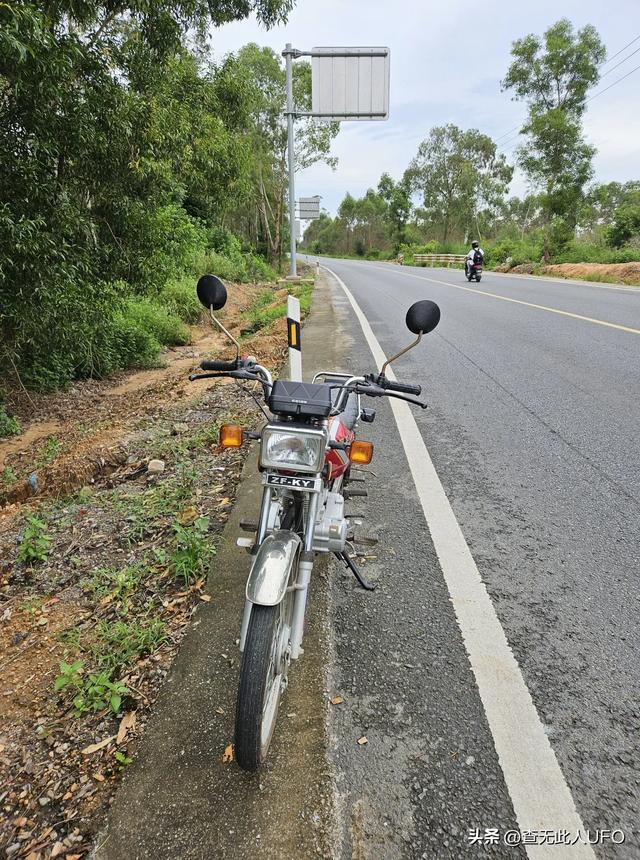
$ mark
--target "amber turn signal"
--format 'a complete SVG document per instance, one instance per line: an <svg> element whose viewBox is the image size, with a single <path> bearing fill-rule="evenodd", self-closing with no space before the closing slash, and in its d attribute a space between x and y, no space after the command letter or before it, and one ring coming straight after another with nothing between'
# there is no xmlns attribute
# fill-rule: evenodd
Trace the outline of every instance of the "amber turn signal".
<svg viewBox="0 0 640 860"><path fill-rule="evenodd" d="M219 437L221 446L227 448L238 448L242 446L243 442L243 430L240 425L225 424L220 427L220 433Z"/></svg>
<svg viewBox="0 0 640 860"><path fill-rule="evenodd" d="M350 445L349 451L350 462L363 465L369 464L373 458L374 445L370 442L357 440Z"/></svg>

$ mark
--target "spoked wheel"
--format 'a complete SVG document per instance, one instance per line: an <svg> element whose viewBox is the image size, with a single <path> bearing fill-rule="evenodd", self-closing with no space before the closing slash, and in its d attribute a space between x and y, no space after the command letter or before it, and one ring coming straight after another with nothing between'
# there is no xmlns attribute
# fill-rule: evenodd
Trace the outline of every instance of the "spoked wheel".
<svg viewBox="0 0 640 860"><path fill-rule="evenodd" d="M289 661L289 647L294 591L288 591L280 604L276 606L253 606L243 652L236 712L235 739L235 756L240 767L255 772L265 760L274 732L281 693L286 686Z"/></svg>

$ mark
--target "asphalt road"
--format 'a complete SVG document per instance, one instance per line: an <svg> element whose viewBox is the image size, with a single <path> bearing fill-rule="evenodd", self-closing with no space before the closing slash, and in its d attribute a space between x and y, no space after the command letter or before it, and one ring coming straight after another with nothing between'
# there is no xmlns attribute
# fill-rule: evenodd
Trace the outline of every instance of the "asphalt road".
<svg viewBox="0 0 640 860"><path fill-rule="evenodd" d="M398 379L420 382L431 409L414 417L483 580L585 828L624 830L626 843L593 845L597 857L640 858L640 800L638 750L640 671L638 625L640 458L640 291L487 274L480 284L468 284L459 270L403 268L387 264L323 260L351 291L387 356L408 341L403 317L410 303L427 297L441 305L442 322L426 341L394 365ZM380 587L372 595L355 589L352 581L336 571L331 591L330 624L336 645L330 685L346 702L330 711L331 757L336 776L341 839L339 857L401 857L518 856L523 850L487 844L485 828L516 829L514 808L463 641L389 406L376 400L378 415L374 426L361 425L361 434L377 443L367 502L351 501L382 538L364 568ZM334 281L332 292L344 367L356 373L374 369L370 349L342 289ZM479 829L484 844L470 844L469 830ZM370 742L360 748L354 741L364 734ZM552 856L571 856L565 846Z"/></svg>

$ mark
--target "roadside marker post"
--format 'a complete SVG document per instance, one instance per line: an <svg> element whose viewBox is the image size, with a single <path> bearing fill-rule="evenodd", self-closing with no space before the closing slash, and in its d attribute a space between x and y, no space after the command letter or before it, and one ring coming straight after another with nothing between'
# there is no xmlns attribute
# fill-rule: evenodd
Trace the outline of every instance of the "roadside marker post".
<svg viewBox="0 0 640 860"><path fill-rule="evenodd" d="M300 312L300 302L296 297L289 295L287 303L288 352L289 362L289 379L293 381L302 381L301 337Z"/></svg>

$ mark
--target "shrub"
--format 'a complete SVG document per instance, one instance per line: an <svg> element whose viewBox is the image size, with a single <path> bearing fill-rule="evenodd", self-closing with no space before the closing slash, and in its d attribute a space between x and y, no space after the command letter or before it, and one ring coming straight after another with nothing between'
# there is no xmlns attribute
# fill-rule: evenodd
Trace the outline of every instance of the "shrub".
<svg viewBox="0 0 640 860"><path fill-rule="evenodd" d="M22 428L18 419L8 414L7 413L4 406L0 402L0 438L6 437L19 434Z"/></svg>
<svg viewBox="0 0 640 860"><path fill-rule="evenodd" d="M168 282L162 290L159 297L161 303L171 314L188 324L193 324L197 323L203 310L196 293L196 278L186 275L181 278Z"/></svg>

